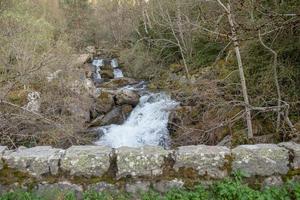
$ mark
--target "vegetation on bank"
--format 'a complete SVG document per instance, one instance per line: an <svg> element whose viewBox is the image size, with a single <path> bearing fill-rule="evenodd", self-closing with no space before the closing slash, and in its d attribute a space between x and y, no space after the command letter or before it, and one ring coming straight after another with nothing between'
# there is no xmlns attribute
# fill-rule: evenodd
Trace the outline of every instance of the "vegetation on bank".
<svg viewBox="0 0 300 200"><path fill-rule="evenodd" d="M208 187L204 187L199 185L192 189L172 189L164 194L161 194L152 190L148 192L140 192L136 194L113 192L102 192L88 191L83 194L83 199L88 200L127 200L131 199L152 200L228 200L274 200L272 199L281 200L295 200L300 199L300 183L296 182L287 182L282 186L270 187L266 187L262 189L253 189L243 182L238 176L233 179L229 179L219 182ZM79 197L74 194L74 193L66 191L62 192L55 191L43 192L43 195L32 192L15 191L0 195L0 200L70 200L74 200Z"/></svg>

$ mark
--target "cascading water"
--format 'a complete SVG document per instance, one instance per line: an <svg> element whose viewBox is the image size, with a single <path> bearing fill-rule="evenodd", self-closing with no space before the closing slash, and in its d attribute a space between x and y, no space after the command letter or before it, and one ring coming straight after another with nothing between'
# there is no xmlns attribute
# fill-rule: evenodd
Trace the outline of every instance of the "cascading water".
<svg viewBox="0 0 300 200"><path fill-rule="evenodd" d="M157 94L145 94L140 98L140 102L130 115L123 125L111 125L104 127L100 128L104 134L96 144L101 145L106 145L111 147L116 148L123 146L134 147L140 147L145 145L160 146L168 147L169 139L169 133L167 128L169 113L172 108L176 107L177 102L173 101L169 96L163 93L159 93Z"/></svg>
<svg viewBox="0 0 300 200"><path fill-rule="evenodd" d="M117 59L116 60L115 58L111 60L111 66L114 68L118 68L119 66Z"/></svg>
<svg viewBox="0 0 300 200"><path fill-rule="evenodd" d="M114 74L114 78L120 78L124 77L122 70L118 68L115 68L113 72Z"/></svg>
<svg viewBox="0 0 300 200"><path fill-rule="evenodd" d="M94 79L97 81L101 80L102 76L101 78L101 72L100 74L101 69L100 67L104 65L103 60L104 59L94 59L92 65L96 66L95 67L95 75Z"/></svg>

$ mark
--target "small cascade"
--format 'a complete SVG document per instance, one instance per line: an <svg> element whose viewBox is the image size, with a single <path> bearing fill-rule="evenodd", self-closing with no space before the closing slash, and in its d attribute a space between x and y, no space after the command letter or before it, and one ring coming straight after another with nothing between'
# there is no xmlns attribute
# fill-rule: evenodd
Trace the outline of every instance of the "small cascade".
<svg viewBox="0 0 300 200"><path fill-rule="evenodd" d="M111 66L114 68L118 68L119 67L117 59L116 60L115 58L111 60Z"/></svg>
<svg viewBox="0 0 300 200"><path fill-rule="evenodd" d="M95 59L94 61L93 59L92 65L95 66L95 72L94 77L95 81L98 81L102 79L101 74L101 66L105 65L104 64L104 63L103 59Z"/></svg>
<svg viewBox="0 0 300 200"><path fill-rule="evenodd" d="M134 109L127 120L121 125L111 125L99 128L104 134L96 144L99 145L106 145L111 147L116 148L123 146L134 147L140 147L146 145L158 146L162 146L166 148L169 146L169 133L167 127L170 110L177 106L177 102L173 101L169 96L163 93L156 94L147 94L143 95L140 99L140 103Z"/></svg>
<svg viewBox="0 0 300 200"><path fill-rule="evenodd" d="M122 70L118 68L114 68L113 74L114 72L114 78L120 78L124 77Z"/></svg>

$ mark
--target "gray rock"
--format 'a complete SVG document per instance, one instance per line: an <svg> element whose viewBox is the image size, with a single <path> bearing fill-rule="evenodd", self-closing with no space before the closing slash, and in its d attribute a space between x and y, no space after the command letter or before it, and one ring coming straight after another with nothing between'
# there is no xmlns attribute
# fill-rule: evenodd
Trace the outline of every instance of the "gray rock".
<svg viewBox="0 0 300 200"><path fill-rule="evenodd" d="M110 111L113 107L115 105L114 100L114 95L113 95L109 92L102 90L101 91L99 95L96 100L96 104L95 107L96 111L102 114L104 114Z"/></svg>
<svg viewBox="0 0 300 200"><path fill-rule="evenodd" d="M37 147L25 149L24 148L14 151L9 152L4 154L3 159L8 166L8 167L19 170L26 173L29 173L34 176L39 177L46 174L50 174L55 175L58 173L60 160L64 153L64 150L60 149L56 149L48 146L37 146Z"/></svg>
<svg viewBox="0 0 300 200"><path fill-rule="evenodd" d="M102 78L113 79L114 77L113 69L111 68L103 70L100 71L100 73Z"/></svg>
<svg viewBox="0 0 300 200"><path fill-rule="evenodd" d="M37 195L43 197L43 199L50 199L48 200L57 199L62 199L62 197L68 194L74 194L77 200L82 199L83 199L83 190L82 186L77 185L67 182L61 182L52 184L44 182L44 183L39 184L36 189L35 192Z"/></svg>
<svg viewBox="0 0 300 200"><path fill-rule="evenodd" d="M104 116L100 116L91 123L92 126L104 126L112 124L121 124L125 121L129 114L132 110L132 107L129 105L122 105L124 106L119 106L114 108Z"/></svg>
<svg viewBox="0 0 300 200"><path fill-rule="evenodd" d="M117 89L122 87L124 86L137 84L138 82L135 80L131 78L128 78L125 77L121 78L113 79L108 82L103 83L100 85L99 86L103 88Z"/></svg>
<svg viewBox="0 0 300 200"><path fill-rule="evenodd" d="M225 146L229 148L232 146L232 136L230 135L228 135L224 137L217 145L218 146Z"/></svg>
<svg viewBox="0 0 300 200"><path fill-rule="evenodd" d="M116 96L116 103L119 105L129 104L130 105L135 106L139 103L139 99L140 97L137 92L131 90L125 89L123 89L119 91Z"/></svg>
<svg viewBox="0 0 300 200"><path fill-rule="evenodd" d="M182 180L174 179L175 180L167 181L163 180L155 183L153 185L153 189L159 192L163 193L167 192L172 189L179 188L183 188L184 186L184 182Z"/></svg>
<svg viewBox="0 0 300 200"><path fill-rule="evenodd" d="M300 144L298 144L294 142L283 142L285 143L280 143L279 146L283 147L289 150L292 155L293 155L293 160L291 164L291 165L293 169L300 169Z"/></svg>
<svg viewBox="0 0 300 200"><path fill-rule="evenodd" d="M214 178L221 178L225 177L228 173L226 166L229 162L227 157L231 156L230 155L230 151L227 147L217 146L211 146L200 145L196 146L187 146L179 147L175 154L175 161L176 161L174 166L175 170L179 170L181 168L192 168L197 171L200 176L208 176Z"/></svg>
<svg viewBox="0 0 300 200"><path fill-rule="evenodd" d="M150 188L151 184L150 182L146 182L138 181L135 183L127 183L125 186L125 187L126 192L133 194L141 193L142 192L147 192Z"/></svg>
<svg viewBox="0 0 300 200"><path fill-rule="evenodd" d="M133 177L142 176L154 176L162 174L162 167L164 163L164 158L168 156L169 152L160 147L144 146L146 147L137 148L121 147L116 150L117 156L117 162L118 170L117 177L124 177L128 175Z"/></svg>
<svg viewBox="0 0 300 200"><path fill-rule="evenodd" d="M100 182L95 184L90 185L87 187L87 191L101 192L106 191L114 191L118 189L114 186L116 185L109 184L104 182Z"/></svg>
<svg viewBox="0 0 300 200"><path fill-rule="evenodd" d="M108 171L110 164L110 157L112 153L112 149L108 147L102 146L73 146L66 150L66 154L62 160L61 167L63 171L69 171L71 175L80 176L85 176L87 177L94 176L101 177L104 173Z"/></svg>
<svg viewBox="0 0 300 200"><path fill-rule="evenodd" d="M5 151L6 149L7 151L7 147L5 146L0 146L0 171L3 167L3 164L2 157Z"/></svg>
<svg viewBox="0 0 300 200"><path fill-rule="evenodd" d="M279 176L272 176L267 178L263 181L262 185L262 189L263 189L267 187L278 187L282 185L283 185L283 181L281 177Z"/></svg>
<svg viewBox="0 0 300 200"><path fill-rule="evenodd" d="M277 174L286 174L289 170L288 166L289 162L289 152L284 148L278 146L274 144L257 144L255 145L242 145L232 150L233 157L233 161L232 166L233 171L239 171L243 172L247 176L253 176L257 175L262 176L269 176Z"/></svg>

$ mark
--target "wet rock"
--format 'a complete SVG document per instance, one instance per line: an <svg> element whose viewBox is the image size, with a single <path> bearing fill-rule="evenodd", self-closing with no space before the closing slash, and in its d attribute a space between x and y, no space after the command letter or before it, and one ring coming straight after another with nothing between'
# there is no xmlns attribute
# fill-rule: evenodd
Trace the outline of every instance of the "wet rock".
<svg viewBox="0 0 300 200"><path fill-rule="evenodd" d="M3 159L8 166L8 167L19 170L26 173L29 173L34 176L39 177L48 174L55 175L58 173L60 160L64 153L64 150L60 149L56 149L48 146L38 146L32 148L24 149L20 149L16 151L12 151L4 154Z"/></svg>
<svg viewBox="0 0 300 200"><path fill-rule="evenodd" d="M122 124L126 119L132 110L132 107L129 105L122 105L124 106L120 106L116 107L105 115L102 115L96 118L90 125L90 127L100 126L104 126L112 124Z"/></svg>
<svg viewBox="0 0 300 200"><path fill-rule="evenodd" d="M172 189L179 188L183 188L184 186L184 182L182 180L174 179L175 180L167 181L163 180L155 183L153 185L153 189L159 192L164 193L165 193Z"/></svg>
<svg viewBox="0 0 300 200"><path fill-rule="evenodd" d="M109 69L103 70L102 69L100 73L102 78L113 79L114 78L114 74L112 69L111 68Z"/></svg>
<svg viewBox="0 0 300 200"><path fill-rule="evenodd" d="M134 177L143 176L154 176L162 174L162 167L164 163L164 158L169 155L169 151L165 150L161 147L146 146L139 148L121 147L116 150L117 158L117 164L118 168L117 177L123 177L130 176Z"/></svg>
<svg viewBox="0 0 300 200"><path fill-rule="evenodd" d="M283 181L281 177L279 176L272 176L267 178L263 181L262 185L262 189L263 189L267 187L278 187L282 185L283 185Z"/></svg>
<svg viewBox="0 0 300 200"><path fill-rule="evenodd" d="M35 192L38 196L42 196L44 200L45 199L62 199L62 197L68 194L74 194L77 200L83 199L83 190L82 186L77 185L67 182L61 182L52 184L44 182L44 183L39 184L36 189Z"/></svg>
<svg viewBox="0 0 300 200"><path fill-rule="evenodd" d="M228 148L219 146L211 146L200 145L196 146L187 146L179 147L175 154L175 162L174 169L178 171L181 168L191 168L197 171L199 176L208 176L214 178L222 178L228 175L228 170L225 166L229 164L228 158L226 158L230 156L230 151Z"/></svg>
<svg viewBox="0 0 300 200"><path fill-rule="evenodd" d="M6 149L7 151L7 147L5 146L0 146L0 171L3 167L3 164L2 157L5 151Z"/></svg>
<svg viewBox="0 0 300 200"><path fill-rule="evenodd" d="M66 150L66 154L62 160L61 165L62 170L69 171L71 175L88 177L95 176L100 177L106 172L107 172L110 165L110 157L112 153L112 149L108 147L102 146L73 146Z"/></svg>
<svg viewBox="0 0 300 200"><path fill-rule="evenodd" d="M96 104L95 107L96 111L102 114L104 114L110 111L113 107L115 105L114 100L114 96L110 93L106 91L101 91L99 95L96 100Z"/></svg>
<svg viewBox="0 0 300 200"><path fill-rule="evenodd" d="M256 176L254 175L263 176L270 176L276 174L286 174L290 168L288 167L289 161L289 152L284 148L278 146L274 144L258 144L254 145L242 145L232 150L233 158L232 167L233 171L239 171L243 172L247 176Z"/></svg>
<svg viewBox="0 0 300 200"><path fill-rule="evenodd" d="M131 90L123 89L119 91L116 96L116 103L119 105L129 104L130 105L135 106L139 103L139 99L140 97L137 92Z"/></svg>
<svg viewBox="0 0 300 200"><path fill-rule="evenodd" d="M99 192L108 191L113 191L117 190L116 186L114 185L103 182L98 182L100 183L93 184L88 186L87 189L89 191Z"/></svg>
<svg viewBox="0 0 300 200"><path fill-rule="evenodd" d="M127 183L125 187L126 192L133 194L141 193L146 192L150 189L151 184L150 182L146 182L138 181L135 183Z"/></svg>
<svg viewBox="0 0 300 200"><path fill-rule="evenodd" d="M122 78L113 79L108 82L103 83L99 85L100 87L104 88L117 89L123 87L127 85L131 85L139 83L137 81L131 78L128 78L124 77Z"/></svg>
<svg viewBox="0 0 300 200"><path fill-rule="evenodd" d="M280 143L279 146L283 147L289 150L292 155L293 160L291 164L292 168L295 169L300 169L300 144L298 144L294 142L283 142L285 143Z"/></svg>

